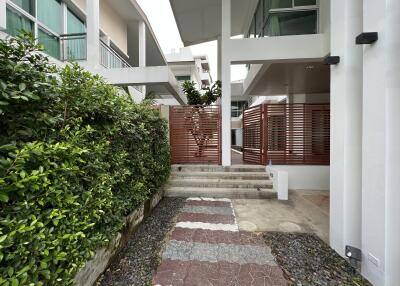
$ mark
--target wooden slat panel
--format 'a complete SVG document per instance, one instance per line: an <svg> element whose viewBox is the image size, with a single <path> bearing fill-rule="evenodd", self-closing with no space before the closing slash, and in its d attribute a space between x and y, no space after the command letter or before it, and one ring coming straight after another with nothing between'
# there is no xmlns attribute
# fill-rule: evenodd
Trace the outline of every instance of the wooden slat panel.
<svg viewBox="0 0 400 286"><path fill-rule="evenodd" d="M243 117L243 158L245 162L257 164L266 164L271 160L273 164L294 165L330 165L330 108L329 104L266 104L254 107L245 111Z"/></svg>
<svg viewBox="0 0 400 286"><path fill-rule="evenodd" d="M330 108L329 104L270 104L265 106L265 120L267 136L266 149L266 162L272 161L273 164L300 165L329 165L330 161Z"/></svg>
<svg viewBox="0 0 400 286"><path fill-rule="evenodd" d="M259 105L248 109L244 111L243 116L243 161L247 163L254 164L263 164L263 122L262 118L263 114L263 106Z"/></svg>
<svg viewBox="0 0 400 286"><path fill-rule="evenodd" d="M219 106L171 106L170 111L170 132L171 154L171 162L174 164L220 164L221 160L221 119Z"/></svg>

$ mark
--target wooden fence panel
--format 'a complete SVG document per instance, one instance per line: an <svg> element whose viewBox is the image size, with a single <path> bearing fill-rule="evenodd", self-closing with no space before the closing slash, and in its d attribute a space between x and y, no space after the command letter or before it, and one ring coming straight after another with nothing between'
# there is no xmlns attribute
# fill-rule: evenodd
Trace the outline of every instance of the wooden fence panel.
<svg viewBox="0 0 400 286"><path fill-rule="evenodd" d="M171 155L171 164L221 164L221 121L220 106L170 106L170 133Z"/></svg>
<svg viewBox="0 0 400 286"><path fill-rule="evenodd" d="M244 148L244 162L266 165L271 160L273 164L290 165L330 165L330 108L329 104L264 104L245 111L243 118ZM251 149L251 144L247 138L256 138L257 145L255 149Z"/></svg>

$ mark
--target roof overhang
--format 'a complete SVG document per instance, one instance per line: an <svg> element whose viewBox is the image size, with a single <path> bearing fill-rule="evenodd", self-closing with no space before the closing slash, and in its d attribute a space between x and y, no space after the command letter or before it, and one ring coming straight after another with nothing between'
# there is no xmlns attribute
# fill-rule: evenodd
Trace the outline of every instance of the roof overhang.
<svg viewBox="0 0 400 286"><path fill-rule="evenodd" d="M171 7L176 21L181 38L185 46L193 45L218 39L221 33L221 14L222 4L221 0L170 0ZM232 0L232 36L244 34L251 20L257 4L259 0Z"/></svg>

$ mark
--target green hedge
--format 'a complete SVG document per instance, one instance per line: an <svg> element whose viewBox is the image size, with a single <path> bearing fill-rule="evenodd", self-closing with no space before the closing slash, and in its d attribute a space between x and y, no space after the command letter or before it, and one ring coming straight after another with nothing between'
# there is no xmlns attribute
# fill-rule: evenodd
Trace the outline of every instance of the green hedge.
<svg viewBox="0 0 400 286"><path fill-rule="evenodd" d="M113 235L122 228L123 218L154 193L166 180L170 170L166 123L151 106L134 104L126 95L103 81L100 77L92 75L76 65L68 66L61 70L51 65L43 54L37 52L42 48L36 45L30 35L23 35L17 38L0 42L0 285L71 285L74 275L94 253L95 249L106 244Z"/></svg>

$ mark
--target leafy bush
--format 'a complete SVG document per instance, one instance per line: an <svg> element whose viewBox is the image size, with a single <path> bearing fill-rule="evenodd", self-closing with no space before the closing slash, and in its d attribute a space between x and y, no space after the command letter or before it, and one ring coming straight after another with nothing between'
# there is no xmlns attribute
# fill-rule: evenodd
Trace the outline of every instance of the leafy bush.
<svg viewBox="0 0 400 286"><path fill-rule="evenodd" d="M217 80L211 87L204 88L202 93L198 90L197 90L195 82L191 81L185 81L182 85L183 90L187 98L189 106L190 105L210 105L218 100L221 96L221 81Z"/></svg>
<svg viewBox="0 0 400 286"><path fill-rule="evenodd" d="M60 70L50 64L29 34L6 41L0 41L0 285L71 285L75 274L93 254L96 248L107 243L116 231L121 230L124 217L155 192L167 179L169 172L169 151L166 122L160 118L159 113L148 105L137 105L106 83L98 76L91 75L75 64Z"/></svg>

